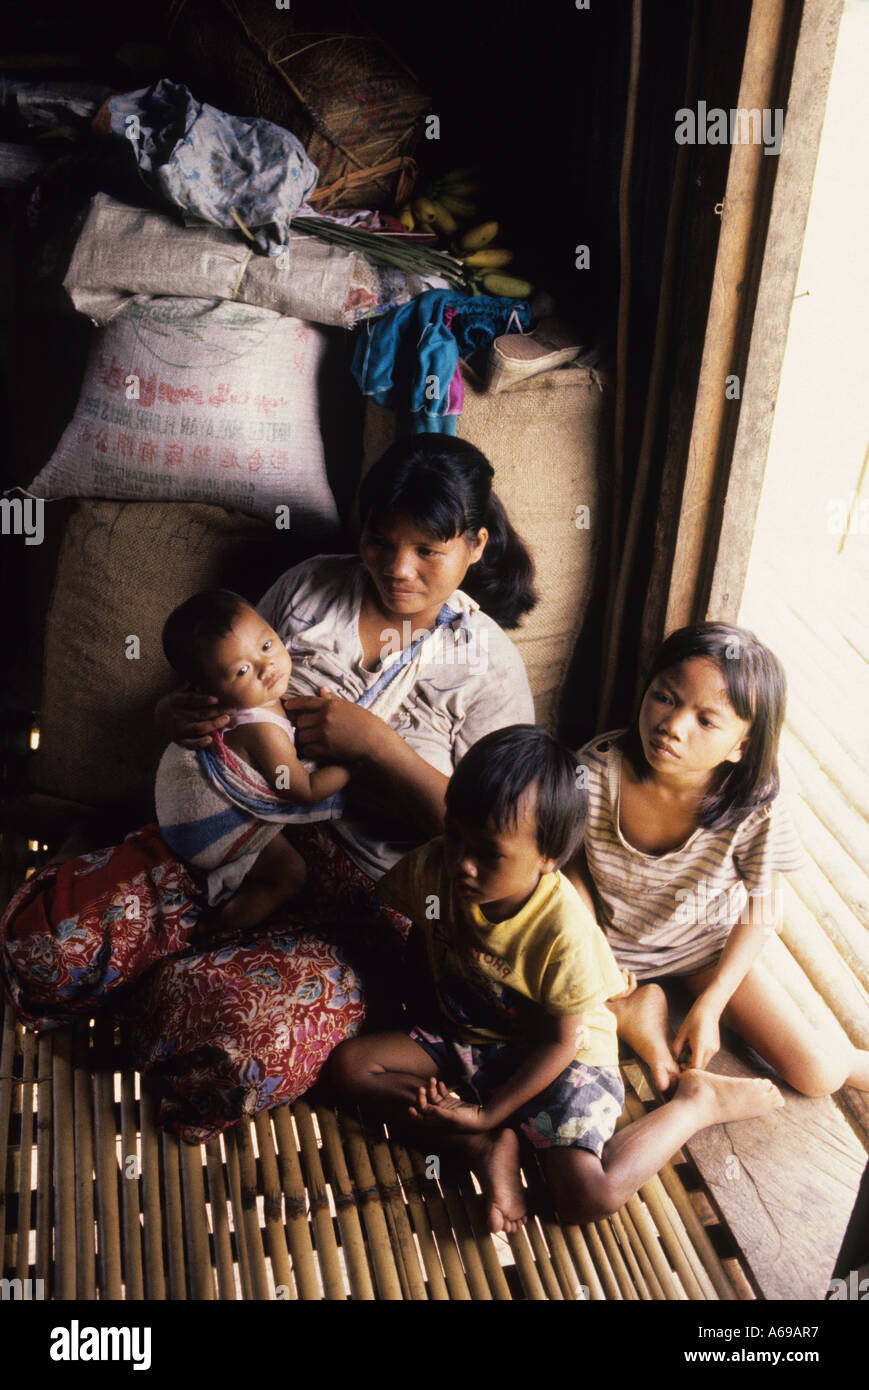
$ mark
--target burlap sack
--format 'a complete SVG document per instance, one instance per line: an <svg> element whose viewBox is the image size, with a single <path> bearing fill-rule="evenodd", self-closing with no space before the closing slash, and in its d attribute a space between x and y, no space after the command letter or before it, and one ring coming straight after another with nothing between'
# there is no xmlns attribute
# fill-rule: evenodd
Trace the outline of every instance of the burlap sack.
<svg viewBox="0 0 869 1390"><path fill-rule="evenodd" d="M608 455L612 391L608 378L586 368L570 367L537 376L497 394L482 392L466 382L464 407L456 433L482 450L495 470L494 485L513 523L534 555L540 604L511 635L525 663L535 701L537 722L555 729L561 692L585 612L604 529L606 459ZM367 470L396 436L396 416L369 401L366 409L363 468Z"/></svg>
<svg viewBox="0 0 869 1390"><path fill-rule="evenodd" d="M61 550L46 629L40 746L31 766L31 782L42 791L98 806L134 803L144 819L152 816L153 776L162 747L153 720L155 702L173 686L174 676L164 658L160 638L163 624L171 609L196 590L227 586L256 602L271 582L299 558L286 533L239 512L205 505L79 501L69 518Z"/></svg>
<svg viewBox="0 0 869 1390"><path fill-rule="evenodd" d="M100 192L92 200L67 270L63 285L78 310L102 324L121 306L118 292L240 301L313 323L350 328L365 317L410 300L428 286L420 277L373 265L366 257L308 235L291 233L286 258L271 258L255 253L241 237L214 227L182 227L167 214L125 205Z"/></svg>

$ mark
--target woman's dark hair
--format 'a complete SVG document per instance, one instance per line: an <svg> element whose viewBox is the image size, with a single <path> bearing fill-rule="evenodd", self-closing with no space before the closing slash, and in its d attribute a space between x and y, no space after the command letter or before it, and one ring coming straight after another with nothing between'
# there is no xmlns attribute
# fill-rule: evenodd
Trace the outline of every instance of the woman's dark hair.
<svg viewBox="0 0 869 1390"><path fill-rule="evenodd" d="M730 702L737 716L750 724L748 743L738 764L724 763L714 773L712 785L700 803L699 824L710 829L733 828L752 811L770 804L778 794L780 784L777 760L778 744L786 706L786 675L777 657L747 630L727 624L707 622L682 628L669 635L656 655L643 698L656 676L696 656L714 661L724 677ZM641 781L652 773L642 748L638 725L639 711L623 740L623 748Z"/></svg>
<svg viewBox="0 0 869 1390"><path fill-rule="evenodd" d="M241 609L250 607L247 600L229 590L215 590L197 593L174 609L167 619L162 632L163 651L168 662L182 679L198 684L202 679L202 654L207 646L230 632Z"/></svg>
<svg viewBox="0 0 869 1390"><path fill-rule="evenodd" d="M461 536L473 543L484 526L490 534L482 557L468 571L462 587L490 617L506 628L515 628L523 615L531 611L539 599L534 587L534 566L530 554L510 522L502 504L492 490L493 469L482 453L469 442L448 436L425 434L395 442L365 476L358 495L361 527L395 513L404 516L418 528L445 542Z"/></svg>
<svg viewBox="0 0 869 1390"><path fill-rule="evenodd" d="M543 858L553 858L559 866L572 856L582 837L587 809L587 791L577 785L576 757L544 729L534 725L512 725L484 736L465 754L451 777L446 792L446 813L464 824L482 828L488 821L500 831L517 825L519 802L528 788L536 783L537 844Z"/></svg>

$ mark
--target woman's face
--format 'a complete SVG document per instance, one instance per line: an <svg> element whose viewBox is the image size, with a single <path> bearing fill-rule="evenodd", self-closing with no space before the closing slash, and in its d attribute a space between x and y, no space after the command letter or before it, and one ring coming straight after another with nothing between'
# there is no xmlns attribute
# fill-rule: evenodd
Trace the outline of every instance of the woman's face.
<svg viewBox="0 0 869 1390"><path fill-rule="evenodd" d="M400 515L392 514L383 518L366 522L361 538L360 556L376 590L383 613L390 617L433 621L444 602L456 588L460 588L469 566L481 558L489 533L482 527L473 546L461 535L445 542L433 537Z"/></svg>

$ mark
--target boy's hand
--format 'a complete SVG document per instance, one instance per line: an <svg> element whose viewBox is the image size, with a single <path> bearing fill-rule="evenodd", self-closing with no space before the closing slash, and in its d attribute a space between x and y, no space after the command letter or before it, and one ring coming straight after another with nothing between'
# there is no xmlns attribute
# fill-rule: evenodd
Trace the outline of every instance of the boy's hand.
<svg viewBox="0 0 869 1390"><path fill-rule="evenodd" d="M216 697L203 694L188 685L162 698L155 708L155 722L167 740L189 748L203 748L212 743L211 734L222 728L228 723L232 708L221 705Z"/></svg>
<svg viewBox="0 0 869 1390"><path fill-rule="evenodd" d="M418 1108L409 1107L409 1113L415 1119L465 1132L484 1132L490 1129L492 1124L483 1107L466 1102L451 1094L444 1083L432 1077L427 1086L420 1086L418 1094Z"/></svg>

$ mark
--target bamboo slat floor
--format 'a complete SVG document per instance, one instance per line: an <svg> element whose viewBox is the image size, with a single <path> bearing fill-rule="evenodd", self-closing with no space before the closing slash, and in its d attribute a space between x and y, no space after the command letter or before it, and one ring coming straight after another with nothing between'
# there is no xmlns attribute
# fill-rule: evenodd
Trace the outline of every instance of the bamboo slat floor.
<svg viewBox="0 0 869 1390"><path fill-rule="evenodd" d="M110 1027L100 1020L38 1038L23 1029L6 1006L0 1052L0 1169L5 1177L0 1211L3 1278L20 1280L33 1297L91 1299L510 1300L730 1300L755 1297L749 1271L700 1184L680 1154L612 1219L579 1228L559 1225L533 1159L524 1167L533 1217L524 1230L505 1239L487 1233L480 1190L468 1172L442 1172L436 1181L425 1158L390 1139L384 1129L309 1099L255 1116L205 1146L186 1146L154 1128L151 1106L136 1074L123 1068ZM643 1110L629 1079L627 1119Z"/></svg>

